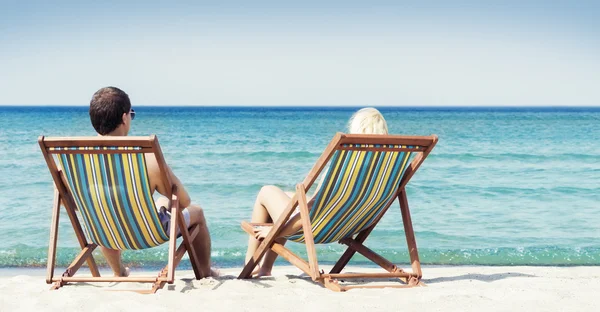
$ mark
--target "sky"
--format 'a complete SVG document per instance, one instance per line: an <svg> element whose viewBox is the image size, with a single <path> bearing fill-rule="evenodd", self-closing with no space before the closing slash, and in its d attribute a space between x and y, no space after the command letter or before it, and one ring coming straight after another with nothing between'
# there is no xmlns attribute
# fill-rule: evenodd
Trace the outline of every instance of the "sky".
<svg viewBox="0 0 600 312"><path fill-rule="evenodd" d="M0 1L0 105L88 105L93 93L103 86L116 86L128 93L134 105L345 106L600 106L600 1L320 1L179 1L175 4L167 1Z"/></svg>

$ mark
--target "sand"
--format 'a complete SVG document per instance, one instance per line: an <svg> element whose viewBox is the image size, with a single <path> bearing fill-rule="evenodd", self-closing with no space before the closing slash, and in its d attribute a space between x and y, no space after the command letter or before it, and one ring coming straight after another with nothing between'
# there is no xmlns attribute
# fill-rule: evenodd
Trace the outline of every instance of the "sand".
<svg viewBox="0 0 600 312"><path fill-rule="evenodd" d="M392 288L378 289L354 289L344 293L337 293L316 284L294 267L275 267L274 276L248 280L239 280L235 278L241 269L221 269L222 277L194 280L192 271L177 271L175 284L166 286L153 295L143 295L127 291L117 292L105 290L136 288L149 288L147 284L97 284L83 283L70 285L51 292L44 279L44 272L23 269L6 271L0 277L0 311L55 311L59 310L72 311L173 311L177 309L199 311L417 311L526 311L600 311L600 267L499 267L477 266L435 267L425 266L423 270L426 287L403 289ZM357 272L358 268L350 267L345 272ZM381 270L372 268L360 271L377 272ZM133 274L143 274L134 270Z"/></svg>

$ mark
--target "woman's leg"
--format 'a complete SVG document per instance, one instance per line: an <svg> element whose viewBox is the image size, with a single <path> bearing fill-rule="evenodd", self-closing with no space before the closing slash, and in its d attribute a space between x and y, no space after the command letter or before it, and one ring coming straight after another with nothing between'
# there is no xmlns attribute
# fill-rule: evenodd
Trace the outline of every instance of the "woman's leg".
<svg viewBox="0 0 600 312"><path fill-rule="evenodd" d="M275 261L278 256L279 255L270 249L265 253L262 263L260 266L260 268L257 274L257 277L266 276L271 276L272 269ZM283 245L288 241L284 238L279 237L274 241L279 244Z"/></svg>
<svg viewBox="0 0 600 312"><path fill-rule="evenodd" d="M276 221L284 211L291 199L286 193L276 186L269 185L261 188L254 205L251 222L256 223L267 223ZM268 250L264 257L263 263L258 274L261 276L270 275L273 264L277 256L277 254L270 250ZM260 242L250 235L248 243L248 247L246 257L246 263L250 260L255 252L258 248ZM278 239L277 243L285 243L285 239Z"/></svg>

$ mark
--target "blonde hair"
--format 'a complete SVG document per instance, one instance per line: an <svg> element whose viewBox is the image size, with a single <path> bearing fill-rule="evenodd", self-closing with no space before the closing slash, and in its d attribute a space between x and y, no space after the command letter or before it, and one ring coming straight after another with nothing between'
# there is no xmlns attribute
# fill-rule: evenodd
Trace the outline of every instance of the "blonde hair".
<svg viewBox="0 0 600 312"><path fill-rule="evenodd" d="M385 135L388 134L388 129L387 124L383 116L377 109L371 107L360 109L360 110L353 114L348 123L348 132L351 134L381 134Z"/></svg>

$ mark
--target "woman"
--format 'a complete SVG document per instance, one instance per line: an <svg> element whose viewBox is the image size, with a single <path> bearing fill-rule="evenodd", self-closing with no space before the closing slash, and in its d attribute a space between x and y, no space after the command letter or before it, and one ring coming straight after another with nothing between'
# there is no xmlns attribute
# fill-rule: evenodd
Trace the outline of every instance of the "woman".
<svg viewBox="0 0 600 312"><path fill-rule="evenodd" d="M275 222L283 212L291 200L293 194L287 193L275 186L271 185L267 185L262 187L255 201L251 222L256 223L268 223ZM348 126L348 132L351 134L375 134L388 135L388 130L387 124L384 118L378 110L374 108L363 108L355 113L350 119ZM283 228L276 242L282 244L286 241L283 237L296 233L302 227L298 208ZM245 261L246 263L250 260L257 249L261 240L263 240L271 229L270 227L265 227L260 229L255 230L255 235L249 237L248 247ZM263 261L256 273L258 277L263 276L270 276L273 265L277 254L269 249L263 258ZM322 179L311 199L307 203L310 210L314 201L314 196L321 187Z"/></svg>

